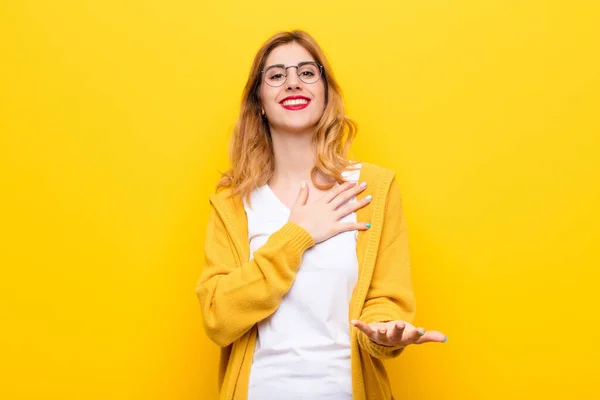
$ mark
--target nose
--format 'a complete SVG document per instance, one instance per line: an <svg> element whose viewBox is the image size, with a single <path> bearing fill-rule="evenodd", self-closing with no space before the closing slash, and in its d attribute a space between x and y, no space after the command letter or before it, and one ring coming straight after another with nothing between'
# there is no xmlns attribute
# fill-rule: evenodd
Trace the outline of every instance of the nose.
<svg viewBox="0 0 600 400"><path fill-rule="evenodd" d="M288 67L286 85L287 85L286 90L296 90L301 88L301 82L298 76L298 72L297 67Z"/></svg>

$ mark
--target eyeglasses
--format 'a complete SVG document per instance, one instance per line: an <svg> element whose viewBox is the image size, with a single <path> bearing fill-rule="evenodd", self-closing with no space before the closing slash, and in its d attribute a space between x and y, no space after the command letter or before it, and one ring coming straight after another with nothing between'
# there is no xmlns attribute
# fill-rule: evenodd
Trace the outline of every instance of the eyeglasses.
<svg viewBox="0 0 600 400"><path fill-rule="evenodd" d="M271 65L260 72L261 73L266 84L272 87L281 87L287 80L287 70L290 68L296 68L296 73L301 81L308 84L314 84L320 79L323 70L323 66L311 61L312 62L302 62L295 66L290 66L286 67L282 64Z"/></svg>

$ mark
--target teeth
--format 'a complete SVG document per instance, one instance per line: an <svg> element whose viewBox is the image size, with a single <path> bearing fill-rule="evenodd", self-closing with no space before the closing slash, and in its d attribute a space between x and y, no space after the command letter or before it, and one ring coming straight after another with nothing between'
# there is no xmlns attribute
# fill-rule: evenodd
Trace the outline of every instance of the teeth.
<svg viewBox="0 0 600 400"><path fill-rule="evenodd" d="M283 105L288 106L294 105L307 104L308 102L308 100L304 99L296 99L292 100L287 100L283 102Z"/></svg>

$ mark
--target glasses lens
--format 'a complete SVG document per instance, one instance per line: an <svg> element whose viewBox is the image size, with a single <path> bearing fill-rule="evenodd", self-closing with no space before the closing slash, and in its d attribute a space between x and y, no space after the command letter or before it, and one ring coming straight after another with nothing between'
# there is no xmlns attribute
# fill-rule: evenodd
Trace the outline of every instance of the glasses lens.
<svg viewBox="0 0 600 400"><path fill-rule="evenodd" d="M306 83L311 84L316 82L319 80L321 73L320 67L315 63L307 63L300 66L298 70L298 74L301 80Z"/></svg>
<svg viewBox="0 0 600 400"><path fill-rule="evenodd" d="M284 84L286 80L286 69L278 66L273 66L264 71L264 79L266 83L270 86L274 86L275 87L280 86Z"/></svg>

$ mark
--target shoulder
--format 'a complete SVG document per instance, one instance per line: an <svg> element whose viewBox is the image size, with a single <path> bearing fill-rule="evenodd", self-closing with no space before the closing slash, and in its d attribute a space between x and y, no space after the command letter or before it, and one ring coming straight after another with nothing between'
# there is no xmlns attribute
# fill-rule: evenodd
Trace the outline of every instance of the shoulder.
<svg viewBox="0 0 600 400"><path fill-rule="evenodd" d="M366 181L369 192L380 202L386 205L385 209L395 212L402 209L402 197L400 187L394 170L371 163L365 162L361 162L362 166L361 165L360 181Z"/></svg>
<svg viewBox="0 0 600 400"><path fill-rule="evenodd" d="M233 190L231 187L226 187L216 190L212 195L211 193L210 198L217 198L221 200L225 200L233 196L234 195Z"/></svg>
<svg viewBox="0 0 600 400"><path fill-rule="evenodd" d="M377 164L366 161L357 161L356 163L361 165L361 170L367 170L376 172L381 173L395 173L390 169Z"/></svg>
<svg viewBox="0 0 600 400"><path fill-rule="evenodd" d="M394 171L376 164L364 161L358 161L355 165L360 167L360 181L366 181L368 185L375 187L382 185L389 187L396 175Z"/></svg>
<svg viewBox="0 0 600 400"><path fill-rule="evenodd" d="M247 217L242 197L230 188L223 188L210 195L209 200L211 210L210 212L214 221L220 226L223 232L227 231L231 235L233 235L241 240L247 230Z"/></svg>
<svg viewBox="0 0 600 400"><path fill-rule="evenodd" d="M244 210L244 205L242 197L237 193L234 192L233 188L227 187L218 190L209 196L209 201L212 206L215 207L225 208L234 213Z"/></svg>

